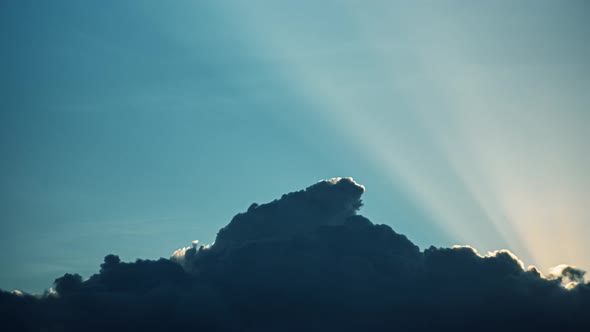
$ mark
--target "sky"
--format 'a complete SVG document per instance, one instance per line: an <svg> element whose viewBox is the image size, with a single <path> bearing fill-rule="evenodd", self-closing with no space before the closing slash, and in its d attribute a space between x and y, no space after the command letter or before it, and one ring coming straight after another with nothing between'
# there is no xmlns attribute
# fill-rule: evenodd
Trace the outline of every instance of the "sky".
<svg viewBox="0 0 590 332"><path fill-rule="evenodd" d="M195 239L211 244L218 229L253 202L262 203L334 176L351 176L367 188L361 213L406 235L421 248L467 244L483 252L504 248L543 271L562 263L590 268L586 235L590 233L590 185L588 143L590 83L589 4L584 1L498 1L487 3L448 1L176 1L172 5L157 1L126 2L114 1L3 1L0 5L0 113L0 288L39 292L50 287L54 278L74 270L88 278L108 253L115 253L125 261L166 256Z"/></svg>

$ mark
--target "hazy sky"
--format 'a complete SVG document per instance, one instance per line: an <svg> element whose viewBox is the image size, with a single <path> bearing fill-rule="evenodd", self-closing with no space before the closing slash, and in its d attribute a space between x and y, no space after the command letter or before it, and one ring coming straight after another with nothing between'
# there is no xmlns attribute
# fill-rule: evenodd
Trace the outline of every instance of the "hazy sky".
<svg viewBox="0 0 590 332"><path fill-rule="evenodd" d="M590 158L589 154L590 100L590 4L585 1L424 1L173 1L1 1L0 6L0 154L0 288L40 291L51 286L52 279L72 270L90 276L108 252L118 254L124 259L165 257L191 241L212 242L216 231L253 202L266 202L325 178L350 175L367 188L361 213L404 234L420 246L468 244L484 251L505 248L544 270L563 262L590 269L587 253L590 248Z"/></svg>

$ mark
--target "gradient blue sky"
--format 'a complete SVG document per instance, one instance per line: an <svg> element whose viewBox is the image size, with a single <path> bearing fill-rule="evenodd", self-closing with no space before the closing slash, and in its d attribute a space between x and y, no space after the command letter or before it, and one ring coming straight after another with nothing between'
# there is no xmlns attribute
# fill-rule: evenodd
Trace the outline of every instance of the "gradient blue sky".
<svg viewBox="0 0 590 332"><path fill-rule="evenodd" d="M362 213L377 223L386 223L421 246L467 244L484 251L505 248L544 270L563 262L589 269L590 195L589 155L590 97L590 3L583 1L250 1L4 1L0 2L0 112L0 235L0 288L40 292L50 286L53 279L68 271L90 276L109 252L126 259L166 257L195 238L210 244L218 229L253 202L266 202L325 178L350 175L367 187Z"/></svg>

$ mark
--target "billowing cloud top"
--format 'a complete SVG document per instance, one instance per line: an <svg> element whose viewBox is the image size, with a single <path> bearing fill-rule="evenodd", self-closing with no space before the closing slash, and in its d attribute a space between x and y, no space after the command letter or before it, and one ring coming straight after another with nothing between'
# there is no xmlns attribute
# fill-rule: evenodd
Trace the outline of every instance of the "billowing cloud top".
<svg viewBox="0 0 590 332"><path fill-rule="evenodd" d="M355 214L362 205L361 196L365 190L363 186L357 183L351 178L333 178L333 179L321 181L303 190L283 195L281 199L262 205L253 203L246 213L236 215L227 226L221 229L218 234L213 249L218 250L240 247L248 243L266 241L300 233L304 233L313 230L322 225L332 225L343 224L347 218Z"/></svg>
<svg viewBox="0 0 590 332"><path fill-rule="evenodd" d="M422 251L404 236L385 225L376 225L358 213L364 188L349 178L337 178L312 185L304 190L288 194L268 204L253 204L247 211L236 216L220 231L214 245L197 248L197 242L174 253L172 259L145 260L125 264L115 255L106 256L99 272L86 280L75 274L67 274L55 280L55 290L41 296L33 296L19 292L0 292L1 329L8 331L126 331L130 330L163 331L203 329L221 331L331 330L350 331L431 331L435 330L476 331L557 330L562 331L585 330L590 322L590 285L584 282L584 271L566 265L557 267L547 278L534 268L526 269L513 254L503 249L483 256L469 246L446 248L431 247Z"/></svg>

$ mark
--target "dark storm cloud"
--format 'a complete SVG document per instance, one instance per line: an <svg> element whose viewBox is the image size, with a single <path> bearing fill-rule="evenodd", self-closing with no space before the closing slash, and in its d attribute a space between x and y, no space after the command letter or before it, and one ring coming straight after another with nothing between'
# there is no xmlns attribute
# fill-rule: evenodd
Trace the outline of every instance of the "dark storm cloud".
<svg viewBox="0 0 590 332"><path fill-rule="evenodd" d="M555 329L561 331L585 329L590 322L590 286L583 283L583 271L565 265L554 279L546 279L534 268L525 270L520 261L508 251L498 251L483 257L470 247L432 248L422 251L404 236L383 225L376 225L364 217L356 214L364 188L348 178L321 182L301 191L288 194L270 203L250 206L247 212L239 214L219 233L212 247L189 247L176 252L172 259L140 260L133 263L121 262L117 256L107 255L99 272L85 281L77 274L67 274L55 280L55 292L39 296L4 292L0 293L3 331L121 331L126 330L161 331L208 329L222 331L333 330L357 331L412 330L502 331ZM578 285L568 290L562 287L564 277Z"/></svg>

